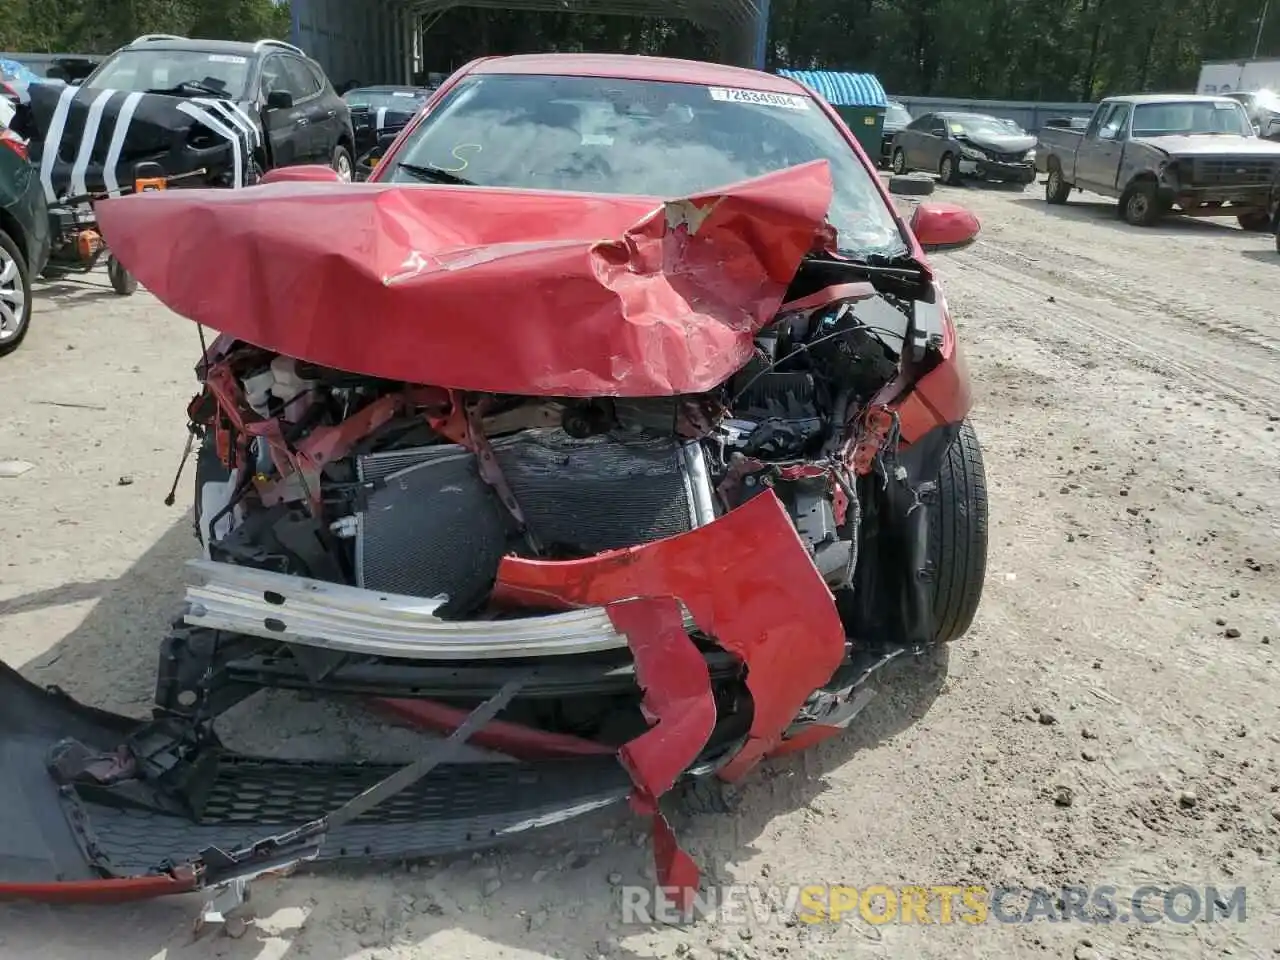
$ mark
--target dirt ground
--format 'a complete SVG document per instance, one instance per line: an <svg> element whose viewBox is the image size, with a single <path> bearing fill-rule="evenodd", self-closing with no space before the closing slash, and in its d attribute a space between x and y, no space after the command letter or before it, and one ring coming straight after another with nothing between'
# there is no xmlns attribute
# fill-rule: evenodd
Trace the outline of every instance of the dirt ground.
<svg viewBox="0 0 1280 960"><path fill-rule="evenodd" d="M192 899L105 910L0 906L0 958L362 958L631 957L1138 958L1260 957L1280 953L1280 526L1276 513L1280 462L1280 260L1270 239L1221 223L1178 220L1145 231L1124 226L1109 203L1077 196L1068 207L1048 208L1037 185L1024 193L980 186L937 193L980 214L984 234L971 249L936 257L976 383L975 423L985 446L992 512L989 577L977 624L938 670L909 665L895 671L845 739L759 771L739 790L734 814L682 817L679 836L716 883L981 884L1058 888L1064 884L1246 887L1246 921L1089 925L1073 922L835 925L707 921L684 927L622 924L616 885L652 883L644 827L623 814L595 818L491 856L265 882L255 888L255 919L241 935L191 940ZM0 364L0 458L33 464L22 476L0 479L0 658L95 704L142 715L149 705L157 641L180 601L184 559L194 553L184 476L177 508L163 505L183 444L183 408L192 391L196 332L144 294L121 301L107 289L46 291L28 343ZM259 747L284 730L291 753L411 752L416 738L346 710L274 696L250 702L226 725L232 743Z"/></svg>

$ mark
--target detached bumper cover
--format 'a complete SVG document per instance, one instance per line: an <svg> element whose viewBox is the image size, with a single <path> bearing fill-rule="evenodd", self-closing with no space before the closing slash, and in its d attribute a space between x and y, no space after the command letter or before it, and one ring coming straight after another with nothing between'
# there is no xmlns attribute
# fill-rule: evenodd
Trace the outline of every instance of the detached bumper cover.
<svg viewBox="0 0 1280 960"><path fill-rule="evenodd" d="M736 779L779 748L808 701L832 676L844 658L845 637L832 597L777 496L769 491L691 533L578 561L546 562L504 559L494 596L509 605L603 614L610 635L623 638L630 649L649 729L612 754L516 763L434 765L426 777L324 836L314 860L413 857L489 845L629 797L636 812L652 817L659 882L687 905L699 878L658 809L657 799L708 757L718 715L707 660L689 638L689 622L744 664L752 700L750 726L743 741L716 768L721 778ZM38 690L0 664L0 810L0 898L125 899L195 889L206 883L207 854L244 849L312 822L404 768L267 760L228 753L216 745L80 706L61 695ZM311 601L292 589L282 593L268 590L258 598L284 614ZM417 601L420 618L431 621L431 601Z"/></svg>
<svg viewBox="0 0 1280 960"><path fill-rule="evenodd" d="M211 746L186 756L184 766L201 770L200 789L125 779L116 784L62 783L50 765L74 744L110 755L139 727L138 721L85 708L61 694L40 690L0 663L0 865L0 898L51 901L122 901L190 891L201 885L200 855L210 848L233 850L299 826L334 809L396 769L371 765L276 761L228 753ZM324 838L318 861L426 856L485 846L624 800L633 786L629 776L613 755L527 763L462 763L442 765L420 783Z"/></svg>

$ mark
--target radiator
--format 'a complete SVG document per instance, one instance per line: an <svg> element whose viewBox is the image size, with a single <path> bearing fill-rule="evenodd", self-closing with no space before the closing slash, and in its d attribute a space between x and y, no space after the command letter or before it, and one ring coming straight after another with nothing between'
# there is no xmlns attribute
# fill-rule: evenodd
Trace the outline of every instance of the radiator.
<svg viewBox="0 0 1280 960"><path fill-rule="evenodd" d="M710 482L700 445L671 439L600 436L576 441L557 429L526 431L491 442L497 462L534 535L551 558L588 555L677 535L715 519ZM357 459L359 480L368 487L364 510L357 517L356 562L358 585L370 589L419 596L447 595L451 600L441 613L457 615L476 606L490 591L503 554L527 551L511 516L479 474L475 456L459 445L439 445L368 455Z"/></svg>

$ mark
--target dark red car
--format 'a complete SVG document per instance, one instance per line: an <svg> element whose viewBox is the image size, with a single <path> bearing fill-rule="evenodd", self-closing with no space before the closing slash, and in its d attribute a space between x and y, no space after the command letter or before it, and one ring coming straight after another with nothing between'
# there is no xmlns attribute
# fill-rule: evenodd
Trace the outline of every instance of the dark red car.
<svg viewBox="0 0 1280 960"><path fill-rule="evenodd" d="M906 223L855 140L831 108L788 79L724 66L624 56L554 55L477 60L450 78L386 153L369 184L341 184L326 168L293 168L245 190L184 190L102 202L98 215L113 252L174 311L217 331L197 366L202 387L187 412L200 445L195 516L204 553L181 620L162 646L156 720L142 728L0 677L0 734L52 750L46 763L0 775L0 790L45 790L63 815L25 826L22 841L64 852L44 869L0 843L0 893L67 897L146 895L196 887L234 889L236 880L303 859L422 855L486 844L626 798L655 823L661 882L689 891L697 871L675 845L655 801L674 786L741 777L762 759L841 732L859 711L878 666L951 642L966 632L980 600L986 557L987 490L952 316L922 249L971 242L979 225L960 208L920 204ZM221 711L263 686L368 698L414 722L455 732L402 769L240 757L217 748L208 725ZM457 764L453 751L466 738L520 762ZM223 280L211 289L206 266L215 261Z"/></svg>

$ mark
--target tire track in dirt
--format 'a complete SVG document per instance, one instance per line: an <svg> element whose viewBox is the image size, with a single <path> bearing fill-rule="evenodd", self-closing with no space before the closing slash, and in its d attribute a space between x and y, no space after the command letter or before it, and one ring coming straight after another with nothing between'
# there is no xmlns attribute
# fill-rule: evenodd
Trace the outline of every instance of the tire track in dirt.
<svg viewBox="0 0 1280 960"><path fill-rule="evenodd" d="M1139 367L1184 381L1200 390L1231 396L1243 405L1267 413L1274 412L1280 389L1280 366L1273 355L1258 356L1257 347L1248 340L1235 342L1245 348L1231 353L1205 343L1205 327L1192 332L1178 328L1176 311L1162 309L1157 300L1136 301L1112 283L1046 263L1012 249L999 241L983 240L963 259L964 271L946 271L949 283L988 298L994 285L1018 292L1022 308L1009 314L1007 321L1038 342L1060 354L1058 337L1083 346L1082 332L1097 345L1107 345ZM1031 302L1045 305L1033 319L1028 314ZM1280 344L1263 344L1267 354L1280 350ZM1204 357L1203 367L1183 358ZM986 277L992 284L974 283L977 277ZM1079 293L1082 288L1095 291L1091 294Z"/></svg>
<svg viewBox="0 0 1280 960"><path fill-rule="evenodd" d="M1252 288L1263 286L1256 278L1260 272L1241 268L1232 261L1215 258L1211 264L1207 258L1220 252L1234 252L1234 247L1226 243L1238 237L1236 232L1222 231L1223 248L1210 252L1197 249L1188 259L1185 251L1163 255L1158 264L1163 270L1163 278L1144 271L1133 273L1117 272L1116 267L1075 250L1066 250L1059 246L1050 259L1031 258L997 238L988 242L1009 256L1032 263L1037 270L1078 287L1098 290L1110 300L1165 317L1172 317L1192 327L1191 333L1209 333L1233 340L1242 340L1280 357L1280 340L1248 322L1248 318L1258 319L1274 330L1273 314L1250 303ZM1222 291L1220 286L1194 282L1195 275L1207 269L1225 278L1239 290L1240 298L1227 303L1217 302L1205 296L1205 290ZM1230 315L1239 311L1239 319Z"/></svg>

